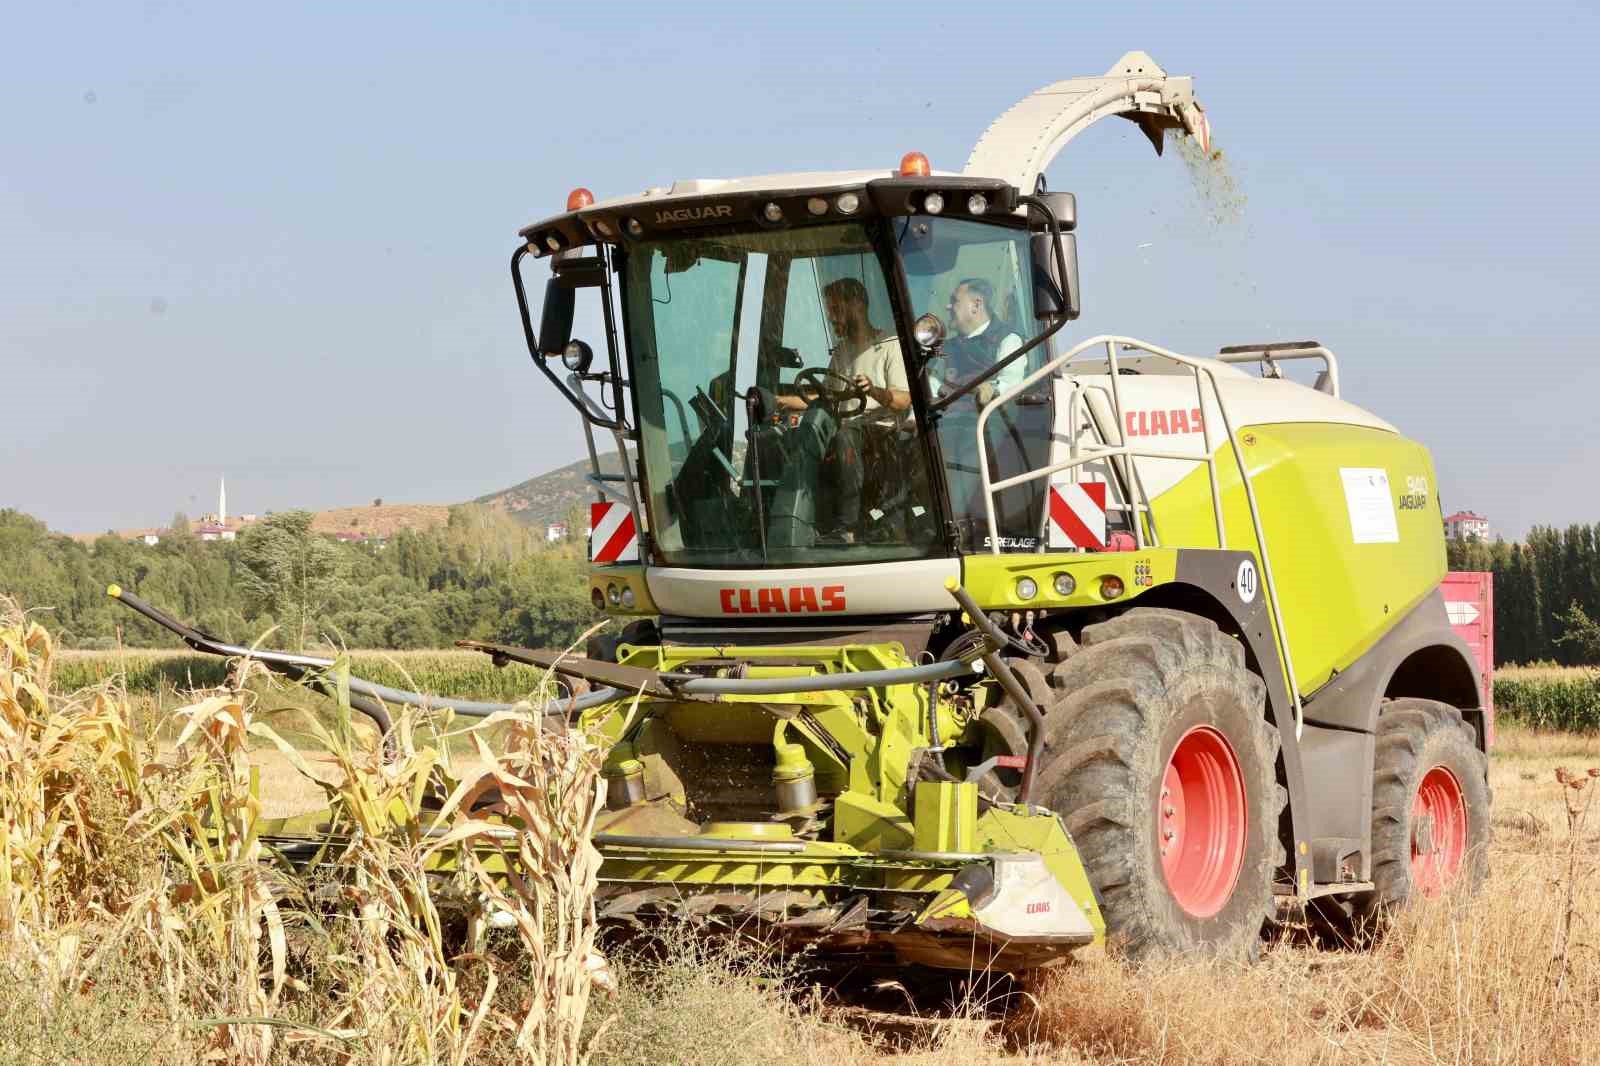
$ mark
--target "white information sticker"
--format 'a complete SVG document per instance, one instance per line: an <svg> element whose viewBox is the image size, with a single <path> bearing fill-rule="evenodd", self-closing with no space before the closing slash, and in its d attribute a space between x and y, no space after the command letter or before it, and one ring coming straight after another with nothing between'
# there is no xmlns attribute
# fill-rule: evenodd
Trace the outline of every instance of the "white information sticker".
<svg viewBox="0 0 1600 1066"><path fill-rule="evenodd" d="M1356 544L1375 543L1398 543L1399 536L1393 499L1386 470L1381 468L1341 468L1340 472L1351 526L1352 539Z"/></svg>

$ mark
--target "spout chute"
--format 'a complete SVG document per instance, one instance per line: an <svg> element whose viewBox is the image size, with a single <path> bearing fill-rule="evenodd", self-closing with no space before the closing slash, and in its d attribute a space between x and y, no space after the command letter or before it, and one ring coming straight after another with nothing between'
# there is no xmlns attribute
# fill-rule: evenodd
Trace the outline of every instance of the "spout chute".
<svg viewBox="0 0 1600 1066"><path fill-rule="evenodd" d="M1070 78L1037 90L1002 114L979 139L963 171L966 175L1007 179L1025 192L1034 190L1038 177L1071 139L1102 118L1119 115L1137 124L1161 154L1167 129L1177 129L1195 137L1204 153L1211 153L1210 125L1195 95L1191 76L1170 76L1143 51L1126 53L1104 76Z"/></svg>

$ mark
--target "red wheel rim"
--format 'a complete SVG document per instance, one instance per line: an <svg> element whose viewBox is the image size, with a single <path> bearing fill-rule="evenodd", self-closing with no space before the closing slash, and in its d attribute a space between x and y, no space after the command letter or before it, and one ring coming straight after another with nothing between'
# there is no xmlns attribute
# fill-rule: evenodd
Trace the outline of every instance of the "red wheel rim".
<svg viewBox="0 0 1600 1066"><path fill-rule="evenodd" d="M1230 898L1243 867L1246 837L1246 799L1243 779L1236 756L1226 737L1213 727L1202 725L1191 728L1178 742L1164 772L1157 814L1158 842L1165 879L1177 904L1191 916L1203 918L1217 914Z"/></svg>
<svg viewBox="0 0 1600 1066"><path fill-rule="evenodd" d="M1452 882L1462 866L1466 852L1467 824L1466 804L1459 782L1452 772L1443 766L1435 766L1424 775L1413 801L1412 812L1411 867L1413 884L1427 897L1437 896Z"/></svg>

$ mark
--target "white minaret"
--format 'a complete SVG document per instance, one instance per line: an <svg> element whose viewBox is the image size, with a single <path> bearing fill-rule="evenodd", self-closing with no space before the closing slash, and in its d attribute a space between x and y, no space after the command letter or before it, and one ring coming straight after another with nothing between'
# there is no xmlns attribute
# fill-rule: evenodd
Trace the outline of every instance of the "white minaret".
<svg viewBox="0 0 1600 1066"><path fill-rule="evenodd" d="M219 500L217 516L217 521L218 525L226 525L226 501L225 478L219 478Z"/></svg>

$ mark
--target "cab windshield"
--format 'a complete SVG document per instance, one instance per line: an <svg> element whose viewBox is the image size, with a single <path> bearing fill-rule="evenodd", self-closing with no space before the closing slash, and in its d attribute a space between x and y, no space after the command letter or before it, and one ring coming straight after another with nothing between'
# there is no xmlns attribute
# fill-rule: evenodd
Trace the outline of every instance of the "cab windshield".
<svg viewBox="0 0 1600 1066"><path fill-rule="evenodd" d="M916 226L901 221L897 229L913 314L933 313L945 324L946 338L922 369L928 396L934 401L952 394L1019 349L1040 328L1034 317L1032 258L1027 230L964 218L920 218ZM937 424L951 516L967 548L990 548L989 531L979 463L987 463L992 483L1048 464L1052 439L1052 392L1046 381L996 408L987 422L981 450L977 438L978 414L995 396L1016 386L1048 359L1047 350L1040 344L943 408ZM996 523L1002 551L1032 551L1038 547L1042 530L1045 483L1036 479L995 494Z"/></svg>
<svg viewBox="0 0 1600 1066"><path fill-rule="evenodd" d="M933 555L943 546L933 507L925 451L911 412L908 369L880 259L864 225L851 223L715 236L682 237L630 246L624 270L624 301L653 545L667 565L743 567L902 560Z"/></svg>

